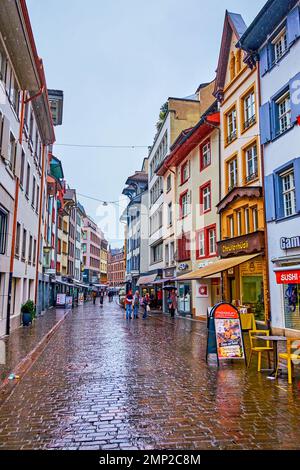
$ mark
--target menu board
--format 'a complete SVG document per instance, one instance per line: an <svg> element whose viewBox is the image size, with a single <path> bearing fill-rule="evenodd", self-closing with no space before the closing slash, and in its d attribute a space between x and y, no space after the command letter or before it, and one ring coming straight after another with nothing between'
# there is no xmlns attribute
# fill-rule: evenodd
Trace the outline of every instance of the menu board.
<svg viewBox="0 0 300 470"><path fill-rule="evenodd" d="M217 348L217 354L219 359L245 359L242 331L239 313L235 307L229 304L221 304L215 307L213 314L214 314L215 329Z"/></svg>
<svg viewBox="0 0 300 470"><path fill-rule="evenodd" d="M208 360L209 354L217 354L218 365L220 360L241 359L246 361L240 317L238 310L230 304L222 302L214 306L210 312L208 312L207 335L207 346L206 359Z"/></svg>
<svg viewBox="0 0 300 470"><path fill-rule="evenodd" d="M73 302L73 297L71 296L66 296L66 307L68 308L72 308Z"/></svg>
<svg viewBox="0 0 300 470"><path fill-rule="evenodd" d="M65 307L66 301L66 294L60 293L58 293L56 299L56 306L61 307Z"/></svg>

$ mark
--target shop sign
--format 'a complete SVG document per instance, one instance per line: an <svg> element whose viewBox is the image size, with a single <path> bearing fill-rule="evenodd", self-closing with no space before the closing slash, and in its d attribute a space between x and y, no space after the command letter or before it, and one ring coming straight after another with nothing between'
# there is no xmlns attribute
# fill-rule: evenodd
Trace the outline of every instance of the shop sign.
<svg viewBox="0 0 300 470"><path fill-rule="evenodd" d="M286 270L284 271L278 271L276 272L276 276L277 284L300 284L300 270Z"/></svg>
<svg viewBox="0 0 300 470"><path fill-rule="evenodd" d="M264 247L264 233L261 231L257 232L243 236L234 238L234 239L225 240L218 242L218 252L221 257L238 256L236 255L251 254L257 252L263 251Z"/></svg>
<svg viewBox="0 0 300 470"><path fill-rule="evenodd" d="M283 250L287 250L291 249L300 248L300 236L294 236L296 237L285 238L287 237L282 237L280 240L280 248Z"/></svg>
<svg viewBox="0 0 300 470"><path fill-rule="evenodd" d="M214 353L217 355L218 365L220 360L243 359L246 363L246 359L243 341L242 330L239 312L233 305L226 303L221 303L214 306L210 313L208 321L207 358L209 353Z"/></svg>
<svg viewBox="0 0 300 470"><path fill-rule="evenodd" d="M167 269L163 272L165 273L164 276L166 278L171 278L175 276L175 268L169 268L171 269Z"/></svg>
<svg viewBox="0 0 300 470"><path fill-rule="evenodd" d="M208 298L209 296L208 289L208 285L206 284L201 284L197 286L197 290L196 295L198 298Z"/></svg>
<svg viewBox="0 0 300 470"><path fill-rule="evenodd" d="M183 271L187 269L188 269L189 265L186 263L182 263L178 265L178 269L179 271Z"/></svg>

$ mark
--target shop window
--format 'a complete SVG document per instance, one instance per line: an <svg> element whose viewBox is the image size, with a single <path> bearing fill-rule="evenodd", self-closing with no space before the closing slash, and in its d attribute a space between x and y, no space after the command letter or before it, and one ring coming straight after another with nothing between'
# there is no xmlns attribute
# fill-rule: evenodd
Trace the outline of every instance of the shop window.
<svg viewBox="0 0 300 470"><path fill-rule="evenodd" d="M201 171L208 167L211 163L211 148L210 139L200 146L200 170Z"/></svg>
<svg viewBox="0 0 300 470"><path fill-rule="evenodd" d="M242 276L242 296L243 304L247 307L249 312L254 313L256 319L263 321L265 317L264 312L264 305L263 284L263 280L262 276L252 275ZM251 269L255 269L254 265Z"/></svg>
<svg viewBox="0 0 300 470"><path fill-rule="evenodd" d="M285 327L292 329L300 330L300 284L291 284L287 285L283 285L284 310L285 323Z"/></svg>

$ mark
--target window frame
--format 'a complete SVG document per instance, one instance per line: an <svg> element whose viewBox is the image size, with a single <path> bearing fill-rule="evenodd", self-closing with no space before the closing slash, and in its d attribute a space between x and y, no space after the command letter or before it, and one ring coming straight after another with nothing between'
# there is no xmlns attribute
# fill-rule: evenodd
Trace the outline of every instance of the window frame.
<svg viewBox="0 0 300 470"><path fill-rule="evenodd" d="M200 172L202 172L202 171L210 166L212 162L212 154L211 143L211 139L209 138L200 145ZM205 164L204 163L204 155L203 150L205 146L209 145L209 163Z"/></svg>
<svg viewBox="0 0 300 470"><path fill-rule="evenodd" d="M202 215L211 212L212 208L212 195L211 180L210 180L205 183L206 184L201 185L199 189L200 195L199 199L200 205L200 214ZM208 187L209 189L209 207L208 209L204 209L204 189L205 191Z"/></svg>

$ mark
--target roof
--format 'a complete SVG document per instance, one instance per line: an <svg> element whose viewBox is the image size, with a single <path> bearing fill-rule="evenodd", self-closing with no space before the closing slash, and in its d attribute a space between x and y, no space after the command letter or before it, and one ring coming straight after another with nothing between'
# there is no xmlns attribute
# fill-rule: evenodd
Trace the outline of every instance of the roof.
<svg viewBox="0 0 300 470"><path fill-rule="evenodd" d="M141 171L136 171L134 175L129 176L125 183L129 185L133 183L144 182L148 182L148 176L147 172Z"/></svg>
<svg viewBox="0 0 300 470"><path fill-rule="evenodd" d="M64 195L64 200L69 200L77 202L76 201L76 190L74 189L68 189L70 188L66 189L66 191Z"/></svg>
<svg viewBox="0 0 300 470"><path fill-rule="evenodd" d="M238 46L249 52L253 52L257 51L271 33L275 30L277 26L293 7L297 4L298 0L268 0L267 2L241 37Z"/></svg>
<svg viewBox="0 0 300 470"><path fill-rule="evenodd" d="M217 204L218 212L219 213L223 212L226 208L230 207L231 204L237 199L245 198L246 197L250 199L253 198L258 198L262 197L262 188L259 186L246 186L242 187L235 187Z"/></svg>
<svg viewBox="0 0 300 470"><path fill-rule="evenodd" d="M240 14L229 12L226 9L221 45L217 69L216 81L214 93L214 96L217 96L219 92L223 90L225 82L227 68L232 37L233 32L239 41L242 36L248 27Z"/></svg>
<svg viewBox="0 0 300 470"><path fill-rule="evenodd" d="M82 214L82 215L86 216L85 210L82 204L78 201L77 203L77 207Z"/></svg>
<svg viewBox="0 0 300 470"><path fill-rule="evenodd" d="M179 137L171 148L171 153L162 163L156 172L159 176L163 176L170 166L177 166L205 137L211 133L214 127L218 127L220 123L220 114L217 110L217 102L215 101L213 105L209 109L201 118L195 126L189 130L186 130L181 133Z"/></svg>

